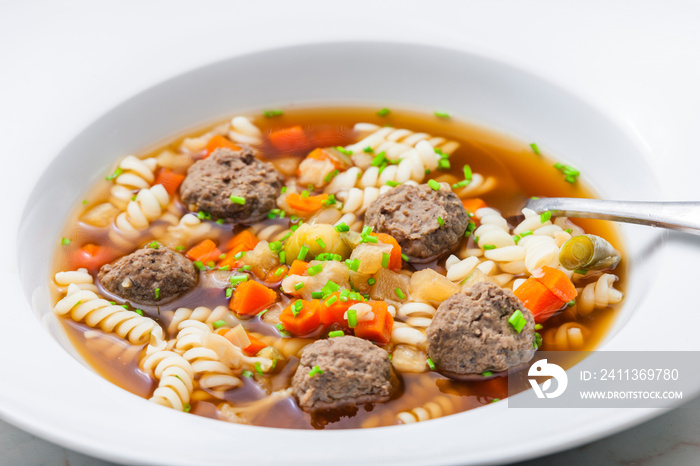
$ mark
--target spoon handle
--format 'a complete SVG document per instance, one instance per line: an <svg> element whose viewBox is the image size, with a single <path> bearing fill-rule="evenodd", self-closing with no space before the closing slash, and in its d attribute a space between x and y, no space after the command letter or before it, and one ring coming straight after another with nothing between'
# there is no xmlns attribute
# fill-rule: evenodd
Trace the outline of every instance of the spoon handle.
<svg viewBox="0 0 700 466"><path fill-rule="evenodd" d="M674 230L700 235L700 202L658 202L622 201L570 198L543 198L539 199L531 199L527 202L526 207L538 213L549 211L555 216L560 216L601 219L659 227Z"/></svg>

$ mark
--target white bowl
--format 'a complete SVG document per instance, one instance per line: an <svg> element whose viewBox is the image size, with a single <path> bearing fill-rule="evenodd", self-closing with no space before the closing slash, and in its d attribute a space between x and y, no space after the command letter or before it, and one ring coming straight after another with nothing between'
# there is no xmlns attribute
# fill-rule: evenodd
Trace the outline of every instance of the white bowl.
<svg viewBox="0 0 700 466"><path fill-rule="evenodd" d="M121 156L143 149L194 126L251 109L285 107L296 104L335 103L412 107L428 110L447 109L456 118L474 122L528 142L535 141L550 154L581 169L584 178L605 199L658 199L657 181L647 165L644 146L622 127L575 95L528 72L482 56L449 49L409 44L364 42L316 44L271 50L232 58L180 75L146 90L108 112L84 130L54 157L27 201L17 241L19 275L22 292L9 297L12 312L5 316L0 351L19 355L6 361L5 373L14 374L0 385L0 416L37 435L79 451L110 460L151 464L322 464L329 463L436 464L479 464L528 458L582 443L654 416L659 410L604 410L546 410L513 409L501 403L419 424L363 430L307 431L240 426L176 412L151 403L108 383L80 361L57 324L47 290L52 255L67 214L83 199L84 192ZM630 271L625 306L603 346L610 349L644 349L652 337L664 349L698 349L658 338L657 329L646 320L656 312L642 300L657 291L648 285L662 253L661 232L628 226L621 227ZM619 173L631 171L636 183L621 183ZM2 271L6 282L15 280L11 273Z"/></svg>

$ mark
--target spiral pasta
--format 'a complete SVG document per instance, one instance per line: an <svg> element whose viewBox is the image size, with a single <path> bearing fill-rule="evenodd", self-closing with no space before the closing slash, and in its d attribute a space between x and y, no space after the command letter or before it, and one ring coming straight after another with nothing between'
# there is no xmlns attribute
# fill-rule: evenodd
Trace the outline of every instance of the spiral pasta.
<svg viewBox="0 0 700 466"><path fill-rule="evenodd" d="M123 209L127 206L136 190L149 188L155 179L154 173L157 167L157 159L152 157L142 160L132 155L128 155L119 162L117 169L118 174L114 180L114 184L110 190L110 202L118 208Z"/></svg>
<svg viewBox="0 0 700 466"><path fill-rule="evenodd" d="M619 278L612 274L602 274L595 283L590 283L583 288L576 300L576 310L579 315L588 315L596 308L604 308L612 304L616 304L621 302L623 298L623 293L613 287L613 285Z"/></svg>
<svg viewBox="0 0 700 466"><path fill-rule="evenodd" d="M560 351L569 351L582 349L590 331L584 326L575 322L566 322L558 327L547 330L543 336L543 340L547 347L546 349L552 349Z"/></svg>
<svg viewBox="0 0 700 466"><path fill-rule="evenodd" d="M54 281L58 286L59 291L65 294L68 290L68 287L73 284L82 290L89 290L96 293L98 290L94 284L94 280L91 274L88 273L87 269L83 268L80 268L74 271L64 271L56 273L54 277Z"/></svg>
<svg viewBox="0 0 700 466"><path fill-rule="evenodd" d="M291 231L288 227L282 224L275 223L271 224L265 223L258 223L250 227L250 232L254 234L259 240L263 241L272 242L280 240Z"/></svg>
<svg viewBox="0 0 700 466"><path fill-rule="evenodd" d="M126 233L135 233L148 227L152 221L159 217L164 212L170 201L169 195L163 186L159 184L147 189L141 189L134 200L129 202L125 211L116 217L115 225L119 231Z"/></svg>
<svg viewBox="0 0 700 466"><path fill-rule="evenodd" d="M405 323L399 322L398 321L394 323L391 336L391 343L396 345L401 344L407 344L420 349L425 349L427 345L427 337L424 332Z"/></svg>
<svg viewBox="0 0 700 466"><path fill-rule="evenodd" d="M194 372L189 362L182 356L172 351L163 350L153 352L145 357L141 363L141 368L159 381L158 386L149 400L158 404L181 411L187 409L194 386Z"/></svg>
<svg viewBox="0 0 700 466"><path fill-rule="evenodd" d="M174 225L168 226L163 234L156 234L156 239L164 245L174 250L178 246L188 247L212 235L213 229L209 222L202 222L194 213L187 213L180 218Z"/></svg>
<svg viewBox="0 0 700 466"><path fill-rule="evenodd" d="M407 411L403 411L397 414L397 421L403 424L407 424L429 420L448 415L454 412L454 408L453 404L447 396L439 396L422 406Z"/></svg>
<svg viewBox="0 0 700 466"><path fill-rule="evenodd" d="M377 199L381 195L387 192L392 188L388 186L382 186L381 188L367 187L363 189L353 188L346 192L339 192L336 197L344 203L341 210L342 213L354 213L355 215L359 215L365 212L369 205Z"/></svg>
<svg viewBox="0 0 700 466"><path fill-rule="evenodd" d="M211 138L217 135L223 135L229 132L231 123L227 122L217 126L210 131L199 136L186 138L183 140L180 147L186 151L191 153L203 151Z"/></svg>
<svg viewBox="0 0 700 466"><path fill-rule="evenodd" d="M438 148L444 153L449 155L455 151L460 145L455 141L449 141L441 137L433 137L426 133L420 133L405 129L398 129L390 127L383 127L369 123L359 123L355 125L354 130L364 136L361 140L354 144L345 147L355 153L362 153L365 148L370 147L377 153L384 151L391 160L397 159L400 155L416 146L421 142L427 142L433 147Z"/></svg>
<svg viewBox="0 0 700 466"><path fill-rule="evenodd" d="M242 116L236 116L231 121L231 129L228 134L229 138L233 141L245 144L254 145L258 145L262 143L262 131L246 117Z"/></svg>
<svg viewBox="0 0 700 466"><path fill-rule="evenodd" d="M265 335L254 334L254 336L268 345L278 349L285 357L296 356L294 357L299 357L303 348L315 341L313 339L297 338L282 338Z"/></svg>
<svg viewBox="0 0 700 466"><path fill-rule="evenodd" d="M162 329L153 319L141 316L135 312L126 310L123 306L110 304L110 302L100 297L93 291L86 289L81 289L77 284L70 284L66 296L55 305L54 312L60 316L69 315L75 322L83 322L92 328L99 328L107 332L112 332L134 344L143 344L153 335L162 340Z"/></svg>

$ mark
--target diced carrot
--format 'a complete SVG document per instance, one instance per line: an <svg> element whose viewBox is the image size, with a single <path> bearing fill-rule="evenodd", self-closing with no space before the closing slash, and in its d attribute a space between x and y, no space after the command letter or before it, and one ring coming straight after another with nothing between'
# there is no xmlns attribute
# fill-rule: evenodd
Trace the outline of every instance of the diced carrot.
<svg viewBox="0 0 700 466"><path fill-rule="evenodd" d="M98 269L103 265L109 262L116 257L116 254L106 247L97 245L91 243L87 243L76 250L70 253L69 260L70 263L73 268L86 268L90 270Z"/></svg>
<svg viewBox="0 0 700 466"><path fill-rule="evenodd" d="M339 324L345 328L349 328L347 319L344 316L345 312L353 305L361 301L350 300L344 301L340 300L340 292L334 292L323 301L320 311L320 315L321 321L325 326L329 326L335 323ZM330 301L328 300L334 301L329 307L325 303Z"/></svg>
<svg viewBox="0 0 700 466"><path fill-rule="evenodd" d="M357 326L354 328L355 336L373 341L379 344L388 344L391 338L391 334L393 327L394 319L388 311L388 307L385 301L368 301L367 303L372 307L372 311L374 315L373 319L369 321L358 322Z"/></svg>
<svg viewBox="0 0 700 466"><path fill-rule="evenodd" d="M232 328L228 327L222 327L218 329L217 329L215 333L222 336L226 336L224 335Z"/></svg>
<svg viewBox="0 0 700 466"><path fill-rule="evenodd" d="M154 181L154 185L161 184L166 190L170 196L173 196L177 191L180 185L185 178L184 174L177 173L169 169L161 169L158 173Z"/></svg>
<svg viewBox="0 0 700 466"><path fill-rule="evenodd" d="M211 261L218 261L221 254L221 252L217 247L216 243L210 239L205 239L188 250L185 255L193 261L198 261L205 264Z"/></svg>
<svg viewBox="0 0 700 466"><path fill-rule="evenodd" d="M332 147L345 145L353 142L349 137L353 132L351 127L347 127L334 125L319 125L309 130L308 138L310 142L317 146L326 147Z"/></svg>
<svg viewBox="0 0 700 466"><path fill-rule="evenodd" d="M308 267L308 262L300 260L294 260L291 265L289 271L289 275L300 275L298 276L306 275L306 271Z"/></svg>
<svg viewBox="0 0 700 466"><path fill-rule="evenodd" d="M564 272L558 269L547 266L542 267L543 275L534 277L556 296L564 302L568 302L572 300L578 295L574 285Z"/></svg>
<svg viewBox="0 0 700 466"><path fill-rule="evenodd" d="M248 337L250 340L251 344L242 350L251 355L251 356L257 354L259 351L268 346L268 345L255 337L249 333L247 333Z"/></svg>
<svg viewBox="0 0 700 466"><path fill-rule="evenodd" d="M304 300L297 300L302 302L302 306L297 315L295 317L292 307L294 303L282 311L279 317L280 322L284 325L285 330L295 336L303 336L310 333L321 325L320 316L320 312L321 304L319 300L306 301Z"/></svg>
<svg viewBox="0 0 700 466"><path fill-rule="evenodd" d="M483 208L488 206L485 201L480 198L469 198L464 200L463 198L462 203L464 207L468 212L475 213L478 209Z"/></svg>
<svg viewBox="0 0 700 466"><path fill-rule="evenodd" d="M250 231L244 230L236 235L225 244L226 256L217 263L218 267L223 268L227 267L230 269L234 269L240 267L240 261L234 257L240 252L253 250L259 241Z"/></svg>
<svg viewBox="0 0 700 466"><path fill-rule="evenodd" d="M545 321L565 305L566 301L562 300L554 294L544 285L534 277L529 277L526 281L512 292L522 301L525 306L533 315L535 322L540 323Z"/></svg>
<svg viewBox="0 0 700 466"><path fill-rule="evenodd" d="M235 289L232 297L229 303L229 308L239 314L246 315L254 315L275 303L277 300L277 293L264 285L253 280L249 280L239 284Z"/></svg>
<svg viewBox="0 0 700 466"><path fill-rule="evenodd" d="M275 286L284 278L288 271L288 267L285 265L279 265L270 270L266 275L263 280L266 284Z"/></svg>
<svg viewBox="0 0 700 466"><path fill-rule="evenodd" d="M232 150L237 151L241 149L238 145L221 135L214 135L209 141L206 146L206 153L205 158L209 156L213 152L217 149L222 148L228 148Z"/></svg>
<svg viewBox="0 0 700 466"><path fill-rule="evenodd" d="M392 245L392 248L389 261L388 268L392 270L397 271L401 270L402 266L402 254L401 247L394 237L390 235L383 233L372 233L373 236L376 236L381 243Z"/></svg>
<svg viewBox="0 0 700 466"><path fill-rule="evenodd" d="M232 250L236 250L234 254L238 252L252 250L259 243L259 239L248 230L243 230L225 243L224 249L228 251Z"/></svg>
<svg viewBox="0 0 700 466"><path fill-rule="evenodd" d="M299 125L290 127L274 131L269 134L269 141L276 149L282 152L289 152L301 149L308 144L305 132Z"/></svg>
<svg viewBox="0 0 700 466"><path fill-rule="evenodd" d="M323 207L323 202L328 198L328 194L310 195L305 197L301 194L297 193L289 193L285 199L288 205L293 209L302 212L314 212Z"/></svg>

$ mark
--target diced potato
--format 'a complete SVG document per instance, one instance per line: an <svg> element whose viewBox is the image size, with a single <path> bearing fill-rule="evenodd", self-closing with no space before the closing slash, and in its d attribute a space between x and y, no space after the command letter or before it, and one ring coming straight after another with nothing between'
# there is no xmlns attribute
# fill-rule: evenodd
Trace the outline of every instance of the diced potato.
<svg viewBox="0 0 700 466"><path fill-rule="evenodd" d="M310 261L309 268L313 267L317 265L322 265L323 269L320 273L312 276L308 276L290 275L282 281L282 291L286 293L302 297L305 300L311 300L311 292L319 292L330 281L334 282L342 289L350 289L349 282L349 269L344 263L336 261ZM304 286L298 290L295 290L295 285L303 282Z"/></svg>
<svg viewBox="0 0 700 466"><path fill-rule="evenodd" d="M93 226L100 227L107 227L112 223L114 219L121 211L110 203L102 203L90 209L81 216L81 221Z"/></svg>
<svg viewBox="0 0 700 466"><path fill-rule="evenodd" d="M362 241L362 236L358 232L350 230L350 231L340 233L341 238L346 244L349 248L353 249L357 247Z"/></svg>
<svg viewBox="0 0 700 466"><path fill-rule="evenodd" d="M391 271L391 270L382 268L375 276L376 282L370 289L370 297L375 300L382 300L387 301L402 302L407 300L409 295L409 277L405 275Z"/></svg>
<svg viewBox="0 0 700 466"><path fill-rule="evenodd" d="M454 294L460 291L459 286L446 278L446 277L430 268L427 268L414 273L410 280L409 291L413 299L427 302L438 305L445 300Z"/></svg>
<svg viewBox="0 0 700 466"><path fill-rule="evenodd" d="M323 253L328 253L340 255L343 260L348 258L351 252L350 247L340 239L339 233L334 229L333 225L325 224L319 224L311 225L304 223L289 237L285 243L284 248L286 255L286 261L289 265L298 257L302 247L307 245L308 251L303 259L308 261Z"/></svg>
<svg viewBox="0 0 700 466"><path fill-rule="evenodd" d="M277 158L271 161L271 162L279 172L280 172L286 177L290 177L295 175L299 167L300 162L298 157L284 157L280 158Z"/></svg>
<svg viewBox="0 0 700 466"><path fill-rule="evenodd" d="M475 268L467 277L467 278L460 283L461 287L461 291L465 291L472 286L480 282L484 282L485 281L497 284L495 280L487 275L477 268Z"/></svg>
<svg viewBox="0 0 700 466"><path fill-rule="evenodd" d="M382 263L384 254L390 255L393 246L389 244L379 243L361 243L353 251L350 257L350 261L359 260L359 264L357 272L363 275L375 275L382 267Z"/></svg>
<svg viewBox="0 0 700 466"><path fill-rule="evenodd" d="M428 367L426 354L422 351L410 345L399 344L393 349L391 362L394 368L401 372L421 373L427 371Z"/></svg>
<svg viewBox="0 0 700 466"><path fill-rule="evenodd" d="M370 275L366 275L351 271L350 272L350 283L357 289L363 293L369 292L370 286L367 282L371 277Z"/></svg>
<svg viewBox="0 0 700 466"><path fill-rule="evenodd" d="M270 250L268 241L260 241L252 251L246 252L241 259L241 263L251 266L251 270L259 279L263 279L268 273L279 265L279 258L277 253Z"/></svg>
<svg viewBox="0 0 700 466"><path fill-rule="evenodd" d="M304 186L311 184L316 187L322 187L326 185L328 179L330 182L329 176L335 169L335 165L329 160L321 160L310 158L305 158L299 166L299 183Z"/></svg>

